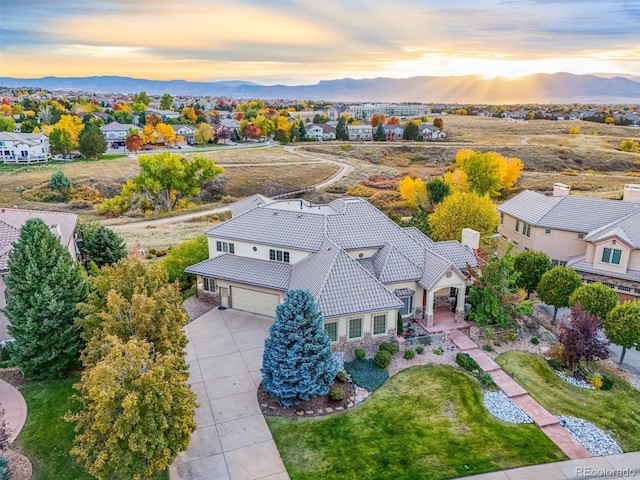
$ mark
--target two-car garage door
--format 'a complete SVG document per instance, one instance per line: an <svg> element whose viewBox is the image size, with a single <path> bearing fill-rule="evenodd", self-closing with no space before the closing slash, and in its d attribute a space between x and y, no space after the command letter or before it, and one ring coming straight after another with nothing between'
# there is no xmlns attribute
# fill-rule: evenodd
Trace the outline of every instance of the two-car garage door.
<svg viewBox="0 0 640 480"><path fill-rule="evenodd" d="M266 293L241 287L231 286L231 305L233 309L245 311L271 317L275 317L275 310L279 303L279 296L275 294Z"/></svg>

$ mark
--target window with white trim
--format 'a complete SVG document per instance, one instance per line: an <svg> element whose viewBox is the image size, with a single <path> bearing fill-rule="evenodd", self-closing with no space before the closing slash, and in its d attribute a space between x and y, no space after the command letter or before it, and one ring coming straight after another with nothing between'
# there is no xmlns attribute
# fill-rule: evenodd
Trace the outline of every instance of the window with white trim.
<svg viewBox="0 0 640 480"><path fill-rule="evenodd" d="M603 252L601 261L604 263L608 263L612 264L619 265L621 261L622 251L621 249L614 249L606 247L603 248Z"/></svg>
<svg viewBox="0 0 640 480"><path fill-rule="evenodd" d="M220 295L223 297L228 297L228 288L226 287L220 287Z"/></svg>
<svg viewBox="0 0 640 480"><path fill-rule="evenodd" d="M401 307L399 311L402 316L404 316L408 315L412 312L413 308L413 296L405 296L407 297L402 297L398 298L402 301L404 307Z"/></svg>
<svg viewBox="0 0 640 480"><path fill-rule="evenodd" d="M338 326L338 322L330 322L328 323L324 323L324 328L328 336L332 342L338 341L337 340Z"/></svg>
<svg viewBox="0 0 640 480"><path fill-rule="evenodd" d="M549 228L545 229L545 233L546 235L550 235L551 233L551 229L547 229Z"/></svg>
<svg viewBox="0 0 640 480"><path fill-rule="evenodd" d="M578 233L577 238L580 239L584 239L584 236L586 236L582 233Z"/></svg>
<svg viewBox="0 0 640 480"><path fill-rule="evenodd" d="M216 283L215 279L210 278L206 277L203 277L203 290L209 292L215 292L216 290Z"/></svg>
<svg viewBox="0 0 640 480"><path fill-rule="evenodd" d="M523 222L523 227L522 234L527 237L530 237L531 227L531 225L525 222Z"/></svg>
<svg viewBox="0 0 640 480"><path fill-rule="evenodd" d="M373 334L376 335L382 334L386 333L386 318L387 318L386 314L383 314L379 315L374 315L373 318Z"/></svg>
<svg viewBox="0 0 640 480"><path fill-rule="evenodd" d="M290 254L288 251L284 251L280 250L270 249L269 253L270 257L270 260L275 261L287 263L290 263Z"/></svg>
<svg viewBox="0 0 640 480"><path fill-rule="evenodd" d="M515 227L515 231L518 232L519 232L520 224L520 220L516 219Z"/></svg>
<svg viewBox="0 0 640 480"><path fill-rule="evenodd" d="M355 318L349 319L348 324L348 338L353 339L362 338L362 317Z"/></svg>
<svg viewBox="0 0 640 480"><path fill-rule="evenodd" d="M618 285L618 290L626 292L631 292L632 290L632 288L627 286L622 285Z"/></svg>
<svg viewBox="0 0 640 480"><path fill-rule="evenodd" d="M230 242L220 241L216 241L216 251L225 253L229 253L234 254L235 252L235 247L234 243Z"/></svg>
<svg viewBox="0 0 640 480"><path fill-rule="evenodd" d="M567 262L565 261L561 261L556 259L552 259L551 262L553 266L566 266Z"/></svg>

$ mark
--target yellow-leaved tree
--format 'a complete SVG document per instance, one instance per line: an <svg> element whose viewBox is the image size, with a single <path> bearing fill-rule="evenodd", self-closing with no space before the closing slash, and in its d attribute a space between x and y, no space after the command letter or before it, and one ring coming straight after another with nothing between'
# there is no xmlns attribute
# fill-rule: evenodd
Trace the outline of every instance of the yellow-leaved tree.
<svg viewBox="0 0 640 480"><path fill-rule="evenodd" d="M399 182L398 186L400 195L408 207L413 209L426 204L427 196L427 190L425 184L421 178L414 178L407 176Z"/></svg>
<svg viewBox="0 0 640 480"><path fill-rule="evenodd" d="M158 123L155 128L158 138L159 143L169 144L174 143L176 138L176 133L172 126L162 123Z"/></svg>
<svg viewBox="0 0 640 480"><path fill-rule="evenodd" d="M431 229L431 236L435 241L461 240L462 228L472 228L485 237L492 235L496 230L500 219L495 206L488 195L481 196L474 192L454 191L435 207L433 212L429 217L429 222Z"/></svg>
<svg viewBox="0 0 640 480"><path fill-rule="evenodd" d="M55 124L54 128L67 131L70 136L72 144L72 148L74 149L78 147L78 142L79 136L82 131L84 127L82 121L79 117L71 115L62 115L59 121Z"/></svg>

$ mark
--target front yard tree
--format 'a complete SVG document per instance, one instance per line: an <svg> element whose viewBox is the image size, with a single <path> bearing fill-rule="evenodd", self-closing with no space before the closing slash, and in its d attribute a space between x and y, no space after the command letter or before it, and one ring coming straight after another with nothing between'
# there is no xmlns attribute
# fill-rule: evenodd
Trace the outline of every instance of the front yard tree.
<svg viewBox="0 0 640 480"><path fill-rule="evenodd" d="M582 285L582 281L580 276L575 270L562 266L557 266L543 274L537 288L537 293L539 297L544 303L554 306L553 322L555 323L557 315L558 308L569 306L569 299L572 293Z"/></svg>
<svg viewBox="0 0 640 480"><path fill-rule="evenodd" d="M206 123L200 123L197 127L194 136L194 141L199 144L205 145L213 141L215 137L215 133L213 127Z"/></svg>
<svg viewBox="0 0 640 480"><path fill-rule="evenodd" d="M90 124L86 124L79 136L79 149L82 155L86 158L97 158L107 151L107 144L101 130L94 124L88 123Z"/></svg>
<svg viewBox="0 0 640 480"><path fill-rule="evenodd" d="M104 339L104 358L94 366L85 370L80 381L75 387L79 393L75 396L83 406L79 413L66 415L66 420L76 422L76 435L71 453L84 467L88 473L99 479L119 480L146 479L171 465L179 452L187 448L192 433L197 427L195 420L196 396L186 383L188 374L182 367L182 359L177 355L157 353L149 342L135 338L125 342L115 336L109 336Z"/></svg>
<svg viewBox="0 0 640 480"><path fill-rule="evenodd" d="M419 128L417 124L411 121L406 124L403 134L403 139L408 140L415 141L420 133Z"/></svg>
<svg viewBox="0 0 640 480"><path fill-rule="evenodd" d="M529 298L531 293L535 291L542 277L542 275L552 268L552 264L549 258L545 253L529 250L514 256L514 268L520 275L517 281L517 285L522 288L527 292L527 298Z"/></svg>
<svg viewBox="0 0 640 480"><path fill-rule="evenodd" d="M141 137L136 132L135 134L131 134L126 137L125 143L127 150L132 151L136 153L141 150L143 146L143 142Z"/></svg>
<svg viewBox="0 0 640 480"><path fill-rule="evenodd" d="M500 220L494 205L489 196L480 196L475 193L456 191L447 197L435 207L429 219L433 239L437 241L454 240L461 240L462 228L471 228L479 232L484 237L490 236L495 232Z"/></svg>
<svg viewBox="0 0 640 480"><path fill-rule="evenodd" d="M296 405L314 396L327 394L338 370L338 364L332 360L331 342L323 326L323 319L317 308L317 304L311 293L306 290L289 290L284 302L276 308L276 317L270 329L270 337L265 340L262 369L264 390L285 407Z"/></svg>
<svg viewBox="0 0 640 480"><path fill-rule="evenodd" d="M183 330L187 322L187 314L182 308L182 298L176 284L167 283L167 273L159 264L147 264L136 258L122 259L116 265L103 267L99 276L90 279L92 289L87 301L78 306L81 314L77 320L87 345L84 361L86 366L92 366L102 357L104 340L110 335L115 335L125 343L133 337L152 343L155 353L181 356L188 342Z"/></svg>
<svg viewBox="0 0 640 480"><path fill-rule="evenodd" d="M377 141L383 141L386 139L385 132L384 128L382 123L378 123L374 134L374 140Z"/></svg>
<svg viewBox="0 0 640 480"><path fill-rule="evenodd" d="M52 151L58 153L69 153L73 148L73 143L71 135L67 130L59 128L54 128L49 135L49 139Z"/></svg>
<svg viewBox="0 0 640 480"><path fill-rule="evenodd" d="M571 369L575 369L579 362L583 360L588 362L597 359L603 359L608 357L607 342L600 332L602 328L602 319L597 316L583 310L579 304L572 308L569 321L561 327L558 339L564 348L564 353L568 365Z"/></svg>
<svg viewBox="0 0 640 480"><path fill-rule="evenodd" d="M168 280L172 282L177 280L183 284L192 280L193 275L185 272L186 268L209 258L208 245L207 236L201 235L194 239L187 240L170 249L165 257L161 260L160 264L168 272Z"/></svg>
<svg viewBox="0 0 640 480"><path fill-rule="evenodd" d="M569 306L572 307L579 304L583 310L589 313L597 316L601 319L605 319L610 311L618 304L618 296L612 289L599 282L596 282L582 285L572 293L569 299Z"/></svg>
<svg viewBox="0 0 640 480"><path fill-rule="evenodd" d="M160 109L163 110L170 110L172 106L173 102L173 98L170 94L166 93L162 95L160 103Z"/></svg>
<svg viewBox="0 0 640 480"><path fill-rule="evenodd" d="M5 279L8 298L4 313L10 322L8 331L16 339L14 359L27 378L38 379L62 378L70 371L79 366L78 358L82 343L79 330L73 321L77 314L76 304L85 300L88 289L87 280L80 266L41 219L30 219L21 228L19 238L9 256L8 264L9 272Z"/></svg>
<svg viewBox="0 0 640 480"><path fill-rule="evenodd" d="M640 301L634 301L620 304L613 308L608 314L604 321L604 327L606 334L610 341L622 347L621 356L619 362L620 366L623 363L626 350L640 345Z"/></svg>
<svg viewBox="0 0 640 480"><path fill-rule="evenodd" d="M347 121L345 117L341 115L336 126L336 139L339 140L345 141L349 140L349 137L347 127Z"/></svg>

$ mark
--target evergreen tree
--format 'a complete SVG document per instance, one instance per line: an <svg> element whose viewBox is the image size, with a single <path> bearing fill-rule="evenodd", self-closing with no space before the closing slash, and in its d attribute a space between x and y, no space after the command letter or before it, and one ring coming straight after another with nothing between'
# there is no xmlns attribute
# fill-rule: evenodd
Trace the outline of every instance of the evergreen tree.
<svg viewBox="0 0 640 480"><path fill-rule="evenodd" d="M307 132L306 127L303 121L301 119L298 124L299 134L299 140L303 140L307 138L308 133Z"/></svg>
<svg viewBox="0 0 640 480"><path fill-rule="evenodd" d="M107 144L101 130L94 124L89 123L85 125L78 139L80 151L85 158L97 158L107 151Z"/></svg>
<svg viewBox="0 0 640 480"><path fill-rule="evenodd" d="M336 128L336 139L345 141L349 139L347 127L347 122L344 116L341 116L338 121Z"/></svg>
<svg viewBox="0 0 640 480"><path fill-rule="evenodd" d="M100 268L105 265L110 265L115 263L122 258L126 258L128 254L124 240L112 230L96 221L78 223L76 230L77 237L84 241L84 250L83 255L87 255L87 260L95 262L96 266Z"/></svg>
<svg viewBox="0 0 640 480"><path fill-rule="evenodd" d="M451 193L451 189L449 185L441 178L434 178L426 184L428 199L429 203L434 206L440 203Z"/></svg>
<svg viewBox="0 0 640 480"><path fill-rule="evenodd" d="M160 103L160 109L163 110L170 110L172 106L173 102L173 98L170 94L166 93L162 95Z"/></svg>
<svg viewBox="0 0 640 480"><path fill-rule="evenodd" d="M270 337L265 340L262 369L264 390L285 407L296 405L314 396L327 394L338 370L338 364L332 361L331 342L323 326L323 318L318 311L316 301L308 290L289 290L284 302L276 308L276 318L270 329Z"/></svg>
<svg viewBox="0 0 640 480"><path fill-rule="evenodd" d="M9 254L9 274L5 277L8 299L4 312L10 323L8 331L16 340L13 358L27 378L36 379L60 378L79 365L78 358L82 343L79 330L73 322L77 314L76 304L85 300L88 291L87 280L80 266L74 261L69 252L53 234L48 226L41 219L30 219L21 228L19 240Z"/></svg>
<svg viewBox="0 0 640 480"><path fill-rule="evenodd" d="M298 125L294 123L291 128L289 134L289 138L291 142L296 142L299 140L300 136L300 131Z"/></svg>
<svg viewBox="0 0 640 480"><path fill-rule="evenodd" d="M49 188L53 190L62 191L67 190L71 188L71 183L69 179L62 170L59 169L52 174L50 178L49 184Z"/></svg>
<svg viewBox="0 0 640 480"><path fill-rule="evenodd" d="M374 134L374 140L377 141L383 141L386 139L384 127L383 127L382 123L378 123L377 127Z"/></svg>
<svg viewBox="0 0 640 480"><path fill-rule="evenodd" d="M418 127L415 123L410 121L406 125L403 133L403 137L405 140L409 140L414 141L416 140L420 132Z"/></svg>

